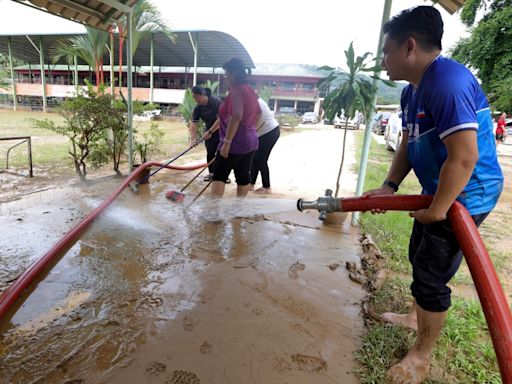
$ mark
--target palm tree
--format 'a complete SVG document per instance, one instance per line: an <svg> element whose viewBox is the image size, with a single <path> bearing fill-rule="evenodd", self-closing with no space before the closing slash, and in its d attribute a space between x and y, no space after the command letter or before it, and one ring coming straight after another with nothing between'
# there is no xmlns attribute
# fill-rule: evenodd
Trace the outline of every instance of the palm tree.
<svg viewBox="0 0 512 384"><path fill-rule="evenodd" d="M153 4L146 0L139 0L133 10L133 21L134 29L132 32L132 54L134 56L140 42L143 38L147 37L156 32L163 32L173 41L175 41L175 36L168 27L160 12ZM122 74L123 52L124 41L127 36L127 21L125 17L117 24L119 36L119 86L122 87Z"/></svg>
<svg viewBox="0 0 512 384"><path fill-rule="evenodd" d="M53 57L55 62L63 58L64 58L67 63L76 65L75 58L77 55L90 66L95 69L96 81L96 85L102 84L104 79L103 74L103 56L105 52L107 42L109 37L109 33L90 27L86 27L88 33L84 35L73 36L71 38L59 40L53 52Z"/></svg>
<svg viewBox="0 0 512 384"><path fill-rule="evenodd" d="M376 91L373 87L371 82L362 76L362 72L373 72L377 67L368 67L370 51L356 58L352 41L349 47L345 52L346 63L350 72L344 73L338 68L334 68L325 66L318 69L331 71L328 76L322 79L318 83L318 87L322 89L328 88L332 83L343 77L345 78L341 84L327 95L324 101L323 106L326 118L330 120L334 119L336 115L340 116L343 114L345 118L345 123L342 150L342 156L336 184L335 198L338 196L341 175L344 161L346 138L349 119L353 119L358 108L365 117L368 124L368 117L373 108L373 98ZM389 85L394 86L393 82L387 80L379 79Z"/></svg>

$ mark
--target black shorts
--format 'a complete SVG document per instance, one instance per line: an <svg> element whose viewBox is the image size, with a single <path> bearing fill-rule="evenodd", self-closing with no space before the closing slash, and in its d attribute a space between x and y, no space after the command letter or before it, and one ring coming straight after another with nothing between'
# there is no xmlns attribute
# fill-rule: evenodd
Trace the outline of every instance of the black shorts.
<svg viewBox="0 0 512 384"><path fill-rule="evenodd" d="M418 305L426 311L435 312L444 312L451 306L451 289L446 285L458 270L463 256L454 233L451 228L448 221L441 222L425 225L415 220L409 246L409 259L412 265L413 273L413 281L411 285L411 291ZM484 220L488 213L472 216L477 228Z"/></svg>
<svg viewBox="0 0 512 384"><path fill-rule="evenodd" d="M237 185L243 186L250 184L250 172L252 161L255 151L245 154L228 154L227 158L222 157L219 152L217 152L214 164L214 170L213 181L221 181L225 182L228 178L232 170L234 170L235 177Z"/></svg>
<svg viewBox="0 0 512 384"><path fill-rule="evenodd" d="M495 135L496 141L499 141L503 142L504 140L504 135L502 134L497 134Z"/></svg>

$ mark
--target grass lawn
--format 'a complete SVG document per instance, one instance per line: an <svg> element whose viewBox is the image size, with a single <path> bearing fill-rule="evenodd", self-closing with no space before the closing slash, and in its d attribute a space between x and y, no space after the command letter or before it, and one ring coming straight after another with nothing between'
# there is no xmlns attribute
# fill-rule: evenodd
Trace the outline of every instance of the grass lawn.
<svg viewBox="0 0 512 384"><path fill-rule="evenodd" d="M69 138L59 135L49 130L34 127L32 119L48 119L60 123L64 121L58 113L51 113L20 111L12 111L0 110L0 137L32 136L32 153L34 166L62 175L74 175L73 161L68 153ZM150 154L152 160L159 160L169 158L176 153L185 149L188 144L188 129L184 123L164 120L156 122L164 134L161 142L157 150ZM27 146L23 144L12 150L10 157L10 166L22 168L27 167ZM0 141L0 168L5 168L7 149L17 143L16 141ZM136 131L135 136L139 137L149 129L151 122L142 122L134 121L133 126ZM204 148L200 145L187 156L186 161L201 159L205 156ZM111 168L110 163L105 166Z"/></svg>
<svg viewBox="0 0 512 384"><path fill-rule="evenodd" d="M0 137L31 136L32 144L33 167L49 171L54 175L72 176L75 172L72 159L68 152L69 139L48 130L35 127L32 119L48 119L61 124L64 120L58 113L0 110ZM164 134L156 150L149 153L149 160L168 160L188 147L189 132L185 123L178 121L161 120L152 122L148 121L133 121L135 138L142 138L142 134L147 131L152 123L157 123L159 128ZM10 167L19 168L27 168L27 144L22 144L12 150L10 155L9 162ZM187 162L205 159L206 152L203 144L200 144L185 156L177 160L174 164L178 165ZM18 141L0 141L0 169L4 169L6 165L6 153L9 147L15 145ZM286 135L301 132L305 128L297 128L293 129L282 129L281 134ZM108 170L112 168L111 163L102 167ZM124 168L127 169L127 155L124 160ZM137 156L136 162L140 161Z"/></svg>
<svg viewBox="0 0 512 384"><path fill-rule="evenodd" d="M452 306L448 313L447 321L432 357L432 366L430 375L426 383L502 383L495 355L481 307L478 301L452 295ZM378 313L391 311L405 313L410 307L411 298L409 289L411 269L407 254L412 221L407 212L389 212L383 215L361 214L361 230L371 235L386 257L385 267L391 276L386 282L383 288L372 296L370 300ZM386 370L405 355L414 342L416 333L401 327L370 323L361 348L356 357L363 367L357 371L362 383L383 383ZM385 177L390 166L393 154L372 140L364 189L371 189L380 186ZM400 194L419 194L421 187L412 172L400 186ZM458 284L472 281L466 268L462 268L451 283ZM363 137L362 132L356 137L357 149L362 147ZM498 267L503 263L504 255L496 255Z"/></svg>

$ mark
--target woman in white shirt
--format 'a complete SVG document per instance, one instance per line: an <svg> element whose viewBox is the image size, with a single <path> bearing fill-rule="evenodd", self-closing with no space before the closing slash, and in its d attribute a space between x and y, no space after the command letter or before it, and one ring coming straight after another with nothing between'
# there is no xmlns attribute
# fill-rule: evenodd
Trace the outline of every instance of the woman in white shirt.
<svg viewBox="0 0 512 384"><path fill-rule="evenodd" d="M253 159L250 176L251 176L251 190L259 194L268 194L272 193L270 183L270 179L268 163L268 158L273 147L279 138L280 134L279 123L275 120L269 107L265 101L260 98L258 100L261 110L261 116L256 126L259 140L259 147ZM262 183L262 187L255 190L254 189L259 172L261 172Z"/></svg>

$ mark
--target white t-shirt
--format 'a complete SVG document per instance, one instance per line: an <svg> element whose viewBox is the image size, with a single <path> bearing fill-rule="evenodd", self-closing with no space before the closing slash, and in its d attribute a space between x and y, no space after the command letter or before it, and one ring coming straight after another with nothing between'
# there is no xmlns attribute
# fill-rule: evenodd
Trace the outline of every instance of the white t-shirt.
<svg viewBox="0 0 512 384"><path fill-rule="evenodd" d="M260 98L257 99L259 103L261 111L261 116L256 125L258 138L259 137L269 132L278 127L279 123L275 120L271 111L269 107L265 101Z"/></svg>

